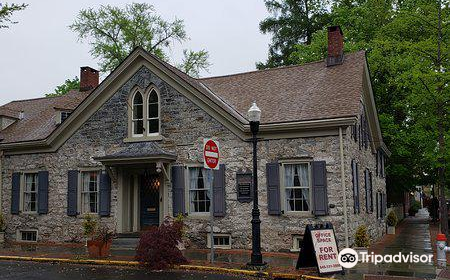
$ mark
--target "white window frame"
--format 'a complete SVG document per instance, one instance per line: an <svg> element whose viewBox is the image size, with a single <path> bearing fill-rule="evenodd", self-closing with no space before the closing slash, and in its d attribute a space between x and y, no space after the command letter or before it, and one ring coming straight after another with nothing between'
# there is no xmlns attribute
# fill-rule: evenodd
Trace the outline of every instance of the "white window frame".
<svg viewBox="0 0 450 280"><path fill-rule="evenodd" d="M37 229L17 229L16 234L16 239L18 242L35 243L39 240L39 234ZM24 232L34 232L36 235L36 240L23 240L22 237L22 233L26 233Z"/></svg>
<svg viewBox="0 0 450 280"><path fill-rule="evenodd" d="M213 234L214 238L228 238L229 242L229 244L227 245L214 245L214 248L219 249L230 249L232 248L231 243L232 245L232 239L231 234L215 233ZM207 248L211 248L211 234L209 233L207 233Z"/></svg>
<svg viewBox="0 0 450 280"><path fill-rule="evenodd" d="M37 214L38 208L38 196L39 184L38 171L27 171L21 173L20 184L20 205L19 209L22 213L27 214ZM36 189L34 193L36 194L36 203L35 210L33 211L25 211L25 202L26 204L25 198L26 180L26 176L32 174L36 176Z"/></svg>
<svg viewBox="0 0 450 280"><path fill-rule="evenodd" d="M160 122L160 95L158 91L155 87L150 87L146 94L146 103L147 109L146 118L147 136L156 136L160 135L160 129L161 131ZM158 108L157 117L150 117L149 114L149 110L150 102L149 100L152 93L153 92L155 92L158 100L156 103L158 106ZM158 120L158 130L159 131L150 133L150 129L149 122L151 120ZM151 103L151 104L155 104L155 103Z"/></svg>
<svg viewBox="0 0 450 280"><path fill-rule="evenodd" d="M298 242L300 239L302 243L304 239L304 236L302 235L292 235L292 247L290 251L293 252L299 252L301 250L301 246L299 246Z"/></svg>
<svg viewBox="0 0 450 280"><path fill-rule="evenodd" d="M145 104L146 104L145 99L145 94L141 91L143 90L135 89L131 97L131 133L132 137L143 137L145 133L139 134L135 134L135 123L139 121L143 121L143 133L145 130ZM140 94L142 99L142 104L137 104L142 106L142 118L140 119L135 119L134 116L135 105L134 100L137 94Z"/></svg>
<svg viewBox="0 0 450 280"><path fill-rule="evenodd" d="M99 195L100 185L100 175L102 171L101 169L95 168L87 168L79 171L78 177L78 207L80 214L93 214L95 215L99 213L99 199L100 193ZM83 174L89 173L91 172L97 172L97 203L96 201L97 207L97 212L85 212L84 209L84 198L85 194L88 194L92 192L84 192L83 189Z"/></svg>
<svg viewBox="0 0 450 280"><path fill-rule="evenodd" d="M209 217L211 210L212 212L211 206L211 201L210 203L209 211L205 212L196 212L191 209L191 203L190 198L191 198L190 177L190 169L193 168L199 168L203 169L204 172L206 169L204 169L203 165L193 164L189 164L191 165L186 165L185 180L185 209L187 209L189 214L190 215L194 217ZM209 194L210 202L212 198L212 187L209 191ZM204 177L207 173L203 173Z"/></svg>
<svg viewBox="0 0 450 280"><path fill-rule="evenodd" d="M282 211L286 214L293 214L308 215L306 216L312 215L313 208L312 189L312 167L311 160L292 160L286 161L281 162L280 177L280 191L281 207ZM287 204L286 192L285 181L285 165L297 165L300 164L308 164L309 187L308 185L309 193L309 211L294 211L288 210L289 208ZM297 188L306 188L304 187L294 187Z"/></svg>

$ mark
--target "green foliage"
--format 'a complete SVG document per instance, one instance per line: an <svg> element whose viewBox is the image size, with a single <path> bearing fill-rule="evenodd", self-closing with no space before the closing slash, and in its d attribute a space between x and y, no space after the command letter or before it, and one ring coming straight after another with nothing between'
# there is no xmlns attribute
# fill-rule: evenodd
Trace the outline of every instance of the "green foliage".
<svg viewBox="0 0 450 280"><path fill-rule="evenodd" d="M187 73L193 77L194 77L198 78L201 70L208 69L211 65L208 61L209 57L209 53L205 50L201 50L197 52L190 50L183 50L183 53L184 57L182 61L183 62L176 66L184 72Z"/></svg>
<svg viewBox="0 0 450 280"><path fill-rule="evenodd" d="M369 64L372 84L384 141L392 153L387 164L387 187L397 193L412 189L421 184L437 183L437 168L446 165L438 159L450 160L450 149L445 149L445 143L438 144L440 126L444 139L450 137L450 107L449 68L450 38L449 34L450 12L448 0L444 1L407 0L400 1L361 0L357 1L339 0L333 3L329 16L331 24L341 26L345 36L345 52L352 52L356 50L365 50ZM310 44L298 43L294 46L288 62L283 64L300 64L324 59L327 51L326 31L322 28L314 33ZM441 8L442 28L442 36L439 36L439 8ZM447 170L445 175L449 178L450 174ZM292 42L285 41L289 46Z"/></svg>
<svg viewBox="0 0 450 280"><path fill-rule="evenodd" d="M413 216L418 212L421 207L421 206L420 202L414 200L411 204L411 205L409 209L409 214Z"/></svg>
<svg viewBox="0 0 450 280"><path fill-rule="evenodd" d="M312 37L315 32L324 28L329 22L329 13L327 7L330 1L314 0L265 0L265 4L268 11L271 15L267 18L260 22L260 29L263 34L272 34L272 42L269 48L269 56L266 63L257 62L257 68L261 69L275 67L285 65L295 64L296 60L291 60L290 56L295 49L296 45L302 43L309 45L312 41Z"/></svg>
<svg viewBox="0 0 450 280"><path fill-rule="evenodd" d="M362 247L366 248L370 246L370 240L369 235L368 235L366 226L362 225L360 225L357 229L355 235L355 246L358 247Z"/></svg>
<svg viewBox="0 0 450 280"><path fill-rule="evenodd" d="M66 94L72 90L78 90L80 87L80 82L78 77L73 78L75 79L68 79L62 84L56 87L55 91L54 93L50 93L45 95L47 97L61 96Z"/></svg>
<svg viewBox="0 0 450 280"><path fill-rule="evenodd" d="M81 10L73 24L68 27L77 34L80 40L88 40L91 46L91 54L96 58L100 59L101 71L106 72L114 70L127 56L132 51L137 47L141 47L163 60L168 61L167 51L169 50L171 44L175 42L181 43L188 40L183 21L178 19L171 21L166 21L156 14L152 5L144 3L127 4L124 8L115 7L110 5L102 6L97 10L90 8ZM185 56L184 64L181 64L181 69L188 70L188 74L197 75L200 70L206 69L209 65L207 62L208 54L204 49L198 52L190 51L186 51Z"/></svg>
<svg viewBox="0 0 450 280"><path fill-rule="evenodd" d="M394 211L393 211L389 212L389 213L386 218L386 222L388 226L392 226L395 227L397 225L398 221L397 215L396 215Z"/></svg>
<svg viewBox="0 0 450 280"><path fill-rule="evenodd" d="M6 227L6 222L3 214L0 211L0 232L1 232L5 231Z"/></svg>
<svg viewBox="0 0 450 280"><path fill-rule="evenodd" d="M6 3L2 4L0 1L0 29L3 28L9 28L9 25L14 24L18 23L17 22L12 20L11 17L12 16L14 12L23 10L29 5L27 4L10 4Z"/></svg>
<svg viewBox="0 0 450 280"><path fill-rule="evenodd" d="M93 215L89 214L85 214L83 218L83 223L82 223L84 234L87 237L93 238L97 231L98 226L98 222Z"/></svg>

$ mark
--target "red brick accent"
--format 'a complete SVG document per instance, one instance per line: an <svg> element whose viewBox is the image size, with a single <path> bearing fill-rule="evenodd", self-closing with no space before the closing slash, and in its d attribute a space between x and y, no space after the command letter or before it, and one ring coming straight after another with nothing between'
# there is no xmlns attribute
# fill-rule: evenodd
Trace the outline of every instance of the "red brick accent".
<svg viewBox="0 0 450 280"><path fill-rule="evenodd" d="M330 66L340 64L342 64L343 60L343 50L344 46L343 39L343 33L340 27L341 26L332 26L328 27L328 50L327 65Z"/></svg>
<svg viewBox="0 0 450 280"><path fill-rule="evenodd" d="M87 66L80 68L80 91L87 91L93 89L97 87L99 83L99 71Z"/></svg>

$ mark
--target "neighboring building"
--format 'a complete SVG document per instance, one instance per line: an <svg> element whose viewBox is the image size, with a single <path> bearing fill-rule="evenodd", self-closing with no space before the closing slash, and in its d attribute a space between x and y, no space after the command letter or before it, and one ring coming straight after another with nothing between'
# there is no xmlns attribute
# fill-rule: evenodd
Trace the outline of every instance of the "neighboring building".
<svg viewBox="0 0 450 280"><path fill-rule="evenodd" d="M262 111L258 151L259 196L261 215L262 249L273 251L297 249L307 223L333 222L341 248L345 245L346 231L351 246L357 225L366 225L373 240L377 240L385 231L386 194L384 172L384 158L389 152L383 142L374 101L365 53L359 52L343 55L343 36L339 27L329 27L328 60L306 64L204 79L192 78L140 48L135 50L98 86L98 72L88 67L81 68L81 89L63 96L16 101L0 106L1 194L2 210L8 222L7 235L12 239L62 242L79 239L82 234L82 218L85 213L98 214L100 221L119 233L138 232L150 226L160 224L166 216L184 214L191 247L207 247L209 211L214 211L216 244L223 248L251 248L251 198L237 191L238 180L246 188L251 177L252 157L249 124L245 115L254 100ZM208 186L202 167L202 142L204 137L212 137L220 142L222 166L215 174L214 186ZM210 209L210 199L214 197L214 209Z"/></svg>

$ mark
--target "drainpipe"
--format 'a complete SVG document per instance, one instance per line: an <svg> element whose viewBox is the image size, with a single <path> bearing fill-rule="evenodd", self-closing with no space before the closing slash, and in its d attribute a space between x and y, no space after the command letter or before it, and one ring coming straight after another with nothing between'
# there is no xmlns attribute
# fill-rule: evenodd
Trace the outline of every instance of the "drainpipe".
<svg viewBox="0 0 450 280"><path fill-rule="evenodd" d="M343 206L345 233L345 243L347 249L349 246L349 240L348 225L347 204L345 178L344 153L342 127L339 127L339 138L340 148L341 168L341 181L343 197Z"/></svg>

